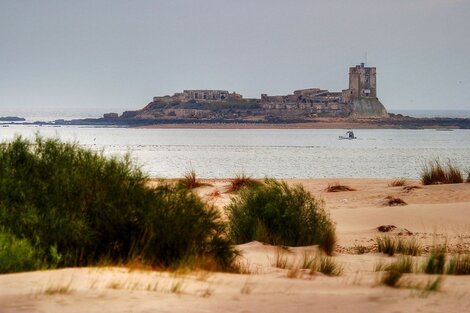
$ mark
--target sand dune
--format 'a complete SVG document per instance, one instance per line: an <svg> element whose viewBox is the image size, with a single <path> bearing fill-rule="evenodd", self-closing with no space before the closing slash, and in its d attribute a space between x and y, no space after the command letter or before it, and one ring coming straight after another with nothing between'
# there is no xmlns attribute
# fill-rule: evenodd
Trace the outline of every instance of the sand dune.
<svg viewBox="0 0 470 313"><path fill-rule="evenodd" d="M400 187L387 187L391 180L379 179L289 179L288 184L301 183L314 195L324 199L328 210L337 226L338 248L334 258L343 268L343 274L338 277L329 277L319 273L312 274L307 270L298 269L305 255L316 255L316 246L282 249L257 242L246 243L237 247L242 253L238 260L252 274L209 273L205 272L175 273L132 270L125 268L87 268L0 275L0 312L225 312L470 312L470 276L445 276L442 291L426 295L417 290L405 288L396 289L378 285L379 274L373 270L379 261L388 262L393 259L374 251L374 238L381 234L376 228L381 225L395 225L398 230L408 230L425 246L431 246L434 240L448 240L454 250L470 250L470 184L425 186L407 191ZM209 185L195 191L222 210L233 194L227 193L229 180L205 180ZM329 193L324 189L333 181L352 187L357 191ZM402 206L388 206L383 204L387 196L399 197L409 204ZM416 283L428 281L430 275L408 274L405 278ZM354 247L359 245L371 248L370 252L363 254L355 254ZM275 266L280 254L287 262L286 268L279 268ZM415 181L409 180L406 185L420 185Z"/></svg>

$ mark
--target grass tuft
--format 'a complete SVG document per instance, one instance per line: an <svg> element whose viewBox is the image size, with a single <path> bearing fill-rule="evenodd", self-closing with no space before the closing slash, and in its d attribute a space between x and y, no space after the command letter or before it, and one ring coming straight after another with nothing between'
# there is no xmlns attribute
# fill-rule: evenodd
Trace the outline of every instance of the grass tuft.
<svg viewBox="0 0 470 313"><path fill-rule="evenodd" d="M395 254L396 250L396 245L395 241L392 237L388 236L384 236L375 238L377 246L379 252L392 256Z"/></svg>
<svg viewBox="0 0 470 313"><path fill-rule="evenodd" d="M186 188L189 189L193 189L201 186L202 185L198 182L197 177L196 171L194 169L190 169L184 175L182 180L180 180L180 184Z"/></svg>
<svg viewBox="0 0 470 313"><path fill-rule="evenodd" d="M412 257L410 256L404 255L399 257L396 261L387 266L386 266L385 270L392 271L394 271L402 273L413 273L415 270L415 265Z"/></svg>
<svg viewBox="0 0 470 313"><path fill-rule="evenodd" d="M426 260L423 266L423 271L428 274L444 274L447 255L446 253L447 251L447 245L445 244L441 245L435 246Z"/></svg>
<svg viewBox="0 0 470 313"><path fill-rule="evenodd" d="M276 247L276 253L274 261L272 264L274 267L282 269L286 269L288 265L288 259L287 252L288 252L285 248L281 247Z"/></svg>
<svg viewBox="0 0 470 313"><path fill-rule="evenodd" d="M401 254L406 255L416 256L421 254L422 248L418 241L413 237L409 239L399 237L383 236L378 238L377 236L376 241L378 252L384 253L392 257L396 252Z"/></svg>
<svg viewBox="0 0 470 313"><path fill-rule="evenodd" d="M245 188L259 187L262 185L261 182L251 178L252 177L247 176L243 173L238 175L233 179L231 181L229 192L238 192L240 189Z"/></svg>
<svg viewBox="0 0 470 313"><path fill-rule="evenodd" d="M437 158L435 159L424 163L422 170L421 177L421 181L423 185L440 184L444 184L463 183L463 178L462 173L458 167L455 166L449 159L445 165L441 164L441 161Z"/></svg>
<svg viewBox="0 0 470 313"><path fill-rule="evenodd" d="M316 257L315 261L310 269L310 274L314 274L318 272L322 273L328 276L338 276L342 275L343 271L343 267L338 264L333 257L322 255Z"/></svg>
<svg viewBox="0 0 470 313"><path fill-rule="evenodd" d="M393 287L398 288L399 286L399 282L403 275L403 273L394 270L390 270L390 271L385 272L382 276L381 282L386 285L390 287Z"/></svg>
<svg viewBox="0 0 470 313"><path fill-rule="evenodd" d="M459 254L451 257L449 261L447 266L446 273L449 275L470 275L470 255L468 254Z"/></svg>
<svg viewBox="0 0 470 313"><path fill-rule="evenodd" d="M327 192L334 192L351 191L355 191L356 189L350 187L345 185L342 185L338 182L334 182L336 183L331 184L330 183L326 189Z"/></svg>

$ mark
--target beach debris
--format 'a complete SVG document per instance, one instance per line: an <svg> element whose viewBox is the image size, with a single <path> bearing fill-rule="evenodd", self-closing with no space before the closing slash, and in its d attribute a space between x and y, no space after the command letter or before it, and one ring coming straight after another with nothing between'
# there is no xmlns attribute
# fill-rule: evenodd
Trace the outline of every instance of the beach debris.
<svg viewBox="0 0 470 313"><path fill-rule="evenodd" d="M392 231L397 228L395 225L382 225L378 227L377 226L377 230L381 232L388 232Z"/></svg>
<svg viewBox="0 0 470 313"><path fill-rule="evenodd" d="M400 198L395 197L391 196L387 196L385 199L385 201L384 205L393 206L400 206L407 205L407 203L403 200Z"/></svg>

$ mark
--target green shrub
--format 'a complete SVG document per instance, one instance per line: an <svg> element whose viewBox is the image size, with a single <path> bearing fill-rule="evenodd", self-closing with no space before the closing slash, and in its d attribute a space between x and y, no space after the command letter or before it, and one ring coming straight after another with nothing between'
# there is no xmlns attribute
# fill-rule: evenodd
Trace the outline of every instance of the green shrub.
<svg viewBox="0 0 470 313"><path fill-rule="evenodd" d="M329 216L325 211L323 201L317 200L300 185L289 187L286 183L266 178L264 186L257 188L242 189L227 208L230 236L235 243L244 243L254 240L277 245L294 246L310 245L317 244L329 255L333 252L336 240L335 233L335 228Z"/></svg>
<svg viewBox="0 0 470 313"><path fill-rule="evenodd" d="M229 269L236 255L235 250L231 247L230 242L226 237L226 224L221 220L220 215L215 207L206 205L194 194L187 189L177 185L163 185L153 191L155 199L151 204L150 209L143 222L143 236L137 241L136 253L148 262L165 266L175 266L192 264L196 266L215 261L219 269Z"/></svg>
<svg viewBox="0 0 470 313"><path fill-rule="evenodd" d="M440 159L435 159L425 163L422 170L421 177L421 181L423 185L438 184L444 184L463 183L463 177L460 169L456 166L449 160L446 165L441 164Z"/></svg>
<svg viewBox="0 0 470 313"><path fill-rule="evenodd" d="M0 273L5 273L26 271L38 269L40 265L38 252L33 247L27 239L18 239L13 235L0 229Z"/></svg>
<svg viewBox="0 0 470 313"><path fill-rule="evenodd" d="M166 265L177 262L182 258L196 258L210 256L220 261L221 268L230 263L234 252L221 234L223 230L216 212L193 195L176 187L164 186L155 190L147 188L145 175L126 157L122 159L104 157L102 153L96 153L80 147L76 144L65 143L52 139L43 139L38 136L33 142L19 137L11 142L0 145L0 225L20 239L27 239L43 255L48 266L79 266L93 264L104 259L114 262L125 262L137 257L152 265ZM169 247L169 241L175 244L167 251L161 247ZM184 233L179 240L174 238L178 232Z"/></svg>

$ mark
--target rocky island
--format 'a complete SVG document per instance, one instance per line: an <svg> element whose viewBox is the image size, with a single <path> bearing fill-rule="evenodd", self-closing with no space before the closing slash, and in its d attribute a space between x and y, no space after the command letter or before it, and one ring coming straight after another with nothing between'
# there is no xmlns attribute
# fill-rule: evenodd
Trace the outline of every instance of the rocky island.
<svg viewBox="0 0 470 313"><path fill-rule="evenodd" d="M156 96L147 106L140 110L124 112L120 117L112 113L105 114L104 118L134 119L141 120L167 122L183 121L212 122L290 123L309 122L314 121L319 118L388 118L388 113L377 97L376 86L376 67L366 67L362 64L349 68L349 88L337 93L318 88L295 90L292 94L286 95L272 96L262 93L259 99L244 99L241 94L224 90L185 90L172 96Z"/></svg>

